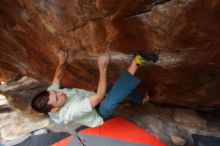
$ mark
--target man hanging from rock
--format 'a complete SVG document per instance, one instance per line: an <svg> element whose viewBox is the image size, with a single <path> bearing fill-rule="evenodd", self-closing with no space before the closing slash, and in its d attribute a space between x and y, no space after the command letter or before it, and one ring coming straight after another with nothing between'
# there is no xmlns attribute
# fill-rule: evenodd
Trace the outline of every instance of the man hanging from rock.
<svg viewBox="0 0 220 146"><path fill-rule="evenodd" d="M33 99L31 104L32 108L38 112L43 113L48 113L51 118L56 122L60 124L65 124L72 121L76 122L76 123L90 127L95 127L103 124L103 119L109 118L113 113L116 107L126 96L130 96L137 103L141 103L146 100L147 96L144 97L137 93L135 89L141 81L135 74L139 67L147 63L146 57L147 58L155 62L155 58L157 61L157 56L153 54L143 57L137 53L129 66L122 74L112 87L107 90L107 70L109 62L109 55L101 55L98 57L99 79L98 85L97 92L88 91L81 89L74 88L70 89L65 88L60 90L60 82L63 76L65 62L68 56L67 52L61 50L57 55L58 57L58 64L53 81L51 85L47 90L40 93Z"/></svg>

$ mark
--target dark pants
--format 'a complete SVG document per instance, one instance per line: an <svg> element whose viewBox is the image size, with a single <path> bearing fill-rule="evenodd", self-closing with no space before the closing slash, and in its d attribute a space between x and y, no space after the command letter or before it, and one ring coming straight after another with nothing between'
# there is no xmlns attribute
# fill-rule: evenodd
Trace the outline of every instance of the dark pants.
<svg viewBox="0 0 220 146"><path fill-rule="evenodd" d="M98 113L105 119L109 118L113 113L116 107L126 96L130 96L134 102L139 103L141 103L143 96L138 93L135 89L139 84L141 81L140 79L136 77L131 74L126 70L119 78L111 88L111 89L108 90L105 98L100 104L98 108Z"/></svg>

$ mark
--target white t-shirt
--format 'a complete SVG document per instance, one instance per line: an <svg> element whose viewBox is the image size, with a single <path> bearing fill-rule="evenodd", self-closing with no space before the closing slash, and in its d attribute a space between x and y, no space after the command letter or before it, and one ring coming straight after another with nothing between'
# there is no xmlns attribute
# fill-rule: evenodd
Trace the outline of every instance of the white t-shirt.
<svg viewBox="0 0 220 146"><path fill-rule="evenodd" d="M66 89L68 88L62 89L61 90L58 84L53 84L46 90L50 91L51 90L64 93L67 95L67 99L64 105L58 112L54 113L50 112L49 115L52 119L58 123L62 124L66 124L72 121L76 122L76 123L84 125L90 127L95 127L103 124L103 118L99 115L95 109L96 108L92 108L88 99L88 97L95 94L94 92L88 91L81 89L74 88L72 89Z"/></svg>

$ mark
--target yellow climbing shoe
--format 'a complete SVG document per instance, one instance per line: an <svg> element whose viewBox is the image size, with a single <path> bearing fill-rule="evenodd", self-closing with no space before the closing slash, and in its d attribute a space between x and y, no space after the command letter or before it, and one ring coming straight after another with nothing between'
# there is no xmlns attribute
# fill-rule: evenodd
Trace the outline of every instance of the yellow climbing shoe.
<svg viewBox="0 0 220 146"><path fill-rule="evenodd" d="M146 64L147 64L147 59L146 61L143 57L142 59L142 56L138 54L134 56L136 57L134 58L138 65L142 66Z"/></svg>
<svg viewBox="0 0 220 146"><path fill-rule="evenodd" d="M136 53L134 57L134 59L137 63L138 65L143 66L151 62L155 63L156 62L158 61L158 55L156 53L152 52L148 53Z"/></svg>

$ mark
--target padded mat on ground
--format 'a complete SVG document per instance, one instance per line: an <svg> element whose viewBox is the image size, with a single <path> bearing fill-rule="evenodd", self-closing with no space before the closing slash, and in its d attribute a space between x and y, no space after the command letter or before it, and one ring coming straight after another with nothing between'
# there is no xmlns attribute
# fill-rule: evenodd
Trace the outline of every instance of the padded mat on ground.
<svg viewBox="0 0 220 146"><path fill-rule="evenodd" d="M79 131L79 133L75 135L66 138L54 144L53 146L106 146L157 146L166 146L166 144L156 137L148 132L129 121L125 119L120 117L116 117L107 121L102 125L94 128L87 128L83 130Z"/></svg>

